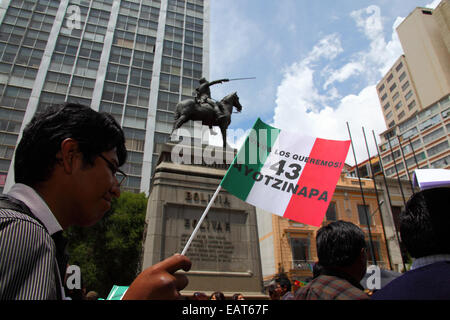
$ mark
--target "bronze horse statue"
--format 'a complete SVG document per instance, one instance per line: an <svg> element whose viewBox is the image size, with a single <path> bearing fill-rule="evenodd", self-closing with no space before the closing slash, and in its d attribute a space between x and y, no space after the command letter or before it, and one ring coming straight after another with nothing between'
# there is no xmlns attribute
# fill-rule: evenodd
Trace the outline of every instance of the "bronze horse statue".
<svg viewBox="0 0 450 320"><path fill-rule="evenodd" d="M202 121L202 125L207 125L210 129L214 126L218 126L221 131L223 142L223 147L226 148L226 131L231 122L231 115L234 107L241 113L242 107L236 92L235 92L226 96L219 102L223 107L223 115L218 116L215 110L208 104L198 104L195 99L187 99L182 101L177 104L175 112L175 121L173 125L172 133L179 128L185 123L190 120L197 121Z"/></svg>

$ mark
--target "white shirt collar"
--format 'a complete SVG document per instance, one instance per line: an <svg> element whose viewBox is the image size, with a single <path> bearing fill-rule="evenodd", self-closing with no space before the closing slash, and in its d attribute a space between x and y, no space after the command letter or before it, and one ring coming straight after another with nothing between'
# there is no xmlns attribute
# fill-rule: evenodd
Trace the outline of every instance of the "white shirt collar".
<svg viewBox="0 0 450 320"><path fill-rule="evenodd" d="M439 254L437 255L426 256L424 257L418 258L414 260L411 266L411 270L412 270L423 267L430 264L443 261L450 261L450 254Z"/></svg>
<svg viewBox="0 0 450 320"><path fill-rule="evenodd" d="M17 199L21 201L26 204L31 211L44 225L48 231L50 235L62 230L61 226L49 208L46 203L34 189L24 184L16 183L12 187L8 193L8 195Z"/></svg>

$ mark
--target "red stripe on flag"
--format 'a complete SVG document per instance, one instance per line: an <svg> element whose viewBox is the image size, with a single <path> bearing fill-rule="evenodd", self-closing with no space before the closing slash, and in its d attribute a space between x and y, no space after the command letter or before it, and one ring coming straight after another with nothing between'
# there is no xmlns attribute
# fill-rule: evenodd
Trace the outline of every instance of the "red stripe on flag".
<svg viewBox="0 0 450 320"><path fill-rule="evenodd" d="M292 196L283 217L313 226L320 226L330 202L341 172L343 168L350 144L350 141L340 141L328 140L317 138L312 149L307 162L297 183L297 194ZM322 161L333 162L333 166L324 165ZM333 167L336 162L342 163L339 167ZM326 201L318 199L326 197Z"/></svg>

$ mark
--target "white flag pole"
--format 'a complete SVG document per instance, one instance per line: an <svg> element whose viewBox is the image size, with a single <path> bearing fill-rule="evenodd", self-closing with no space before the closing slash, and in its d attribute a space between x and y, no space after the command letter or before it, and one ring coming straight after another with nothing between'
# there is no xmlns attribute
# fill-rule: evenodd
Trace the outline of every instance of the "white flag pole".
<svg viewBox="0 0 450 320"><path fill-rule="evenodd" d="M189 247L193 239L198 231L200 227L210 208L221 189L221 188L220 184L212 197L200 219L197 224L194 230L186 244L181 254L181 255L185 255L185 254Z"/></svg>

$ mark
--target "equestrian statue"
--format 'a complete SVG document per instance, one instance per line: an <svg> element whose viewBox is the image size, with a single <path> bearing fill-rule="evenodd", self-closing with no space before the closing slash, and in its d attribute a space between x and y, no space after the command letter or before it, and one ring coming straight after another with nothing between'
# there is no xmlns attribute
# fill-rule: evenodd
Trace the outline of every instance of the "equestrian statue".
<svg viewBox="0 0 450 320"><path fill-rule="evenodd" d="M231 122L231 116L234 106L239 113L243 110L236 92L235 92L226 96L220 101L214 101L211 97L210 86L220 83L231 81L228 79L222 79L209 82L204 77L199 80L199 87L197 87L195 92L196 96L192 99L187 99L183 100L176 105L175 116L172 133L179 128L185 123L190 120L197 121L202 121L202 125L207 125L211 130L213 126L218 126L221 132L223 141L223 147L226 148L226 131ZM234 81L239 79L230 79Z"/></svg>

